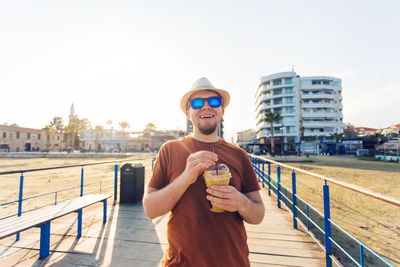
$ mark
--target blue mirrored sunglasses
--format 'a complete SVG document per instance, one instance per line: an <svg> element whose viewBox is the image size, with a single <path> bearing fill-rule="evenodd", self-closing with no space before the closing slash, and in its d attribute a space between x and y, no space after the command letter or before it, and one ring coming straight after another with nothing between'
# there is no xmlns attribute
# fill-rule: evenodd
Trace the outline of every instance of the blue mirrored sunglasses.
<svg viewBox="0 0 400 267"><path fill-rule="evenodd" d="M198 98L192 99L190 100L190 104L193 109L199 109L203 107L205 102L206 101L207 101L209 106L213 108L217 108L221 106L222 102L220 97L216 96L212 96L214 97L204 98Z"/></svg>

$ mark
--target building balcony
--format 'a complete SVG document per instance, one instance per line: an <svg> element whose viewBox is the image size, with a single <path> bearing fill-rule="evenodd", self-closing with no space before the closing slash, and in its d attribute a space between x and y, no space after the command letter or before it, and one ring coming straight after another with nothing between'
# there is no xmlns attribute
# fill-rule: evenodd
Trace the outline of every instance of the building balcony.
<svg viewBox="0 0 400 267"><path fill-rule="evenodd" d="M336 121L331 121L333 122L303 122L303 124L302 124L304 128L315 128L332 127L336 127Z"/></svg>
<svg viewBox="0 0 400 267"><path fill-rule="evenodd" d="M263 112L259 112L257 116L256 117L257 124L261 123L264 118L265 120L265 114ZM294 112L292 113L288 113L282 112L280 114L282 118L285 117L294 117L298 115ZM290 126L295 125L295 123L291 124L290 125ZM275 126L275 123L274 124ZM285 124L286 126L286 123Z"/></svg>
<svg viewBox="0 0 400 267"><path fill-rule="evenodd" d="M302 93L301 96L302 99L332 99L332 100L336 98L336 95L334 94L318 93L320 94L306 94Z"/></svg>
<svg viewBox="0 0 400 267"><path fill-rule="evenodd" d="M303 103L301 104L302 108L334 108L336 107L334 103L329 103L322 102L318 103Z"/></svg>
<svg viewBox="0 0 400 267"><path fill-rule="evenodd" d="M322 84L318 84L314 85L310 84L305 85L301 84L300 88L302 89L300 90L320 90L322 89L335 90L335 91L340 90L338 89L342 87L340 86L326 85Z"/></svg>
<svg viewBox="0 0 400 267"><path fill-rule="evenodd" d="M329 136L333 134L335 132L331 131L333 132L328 132L312 131L307 131L306 133L305 131L303 135L306 136Z"/></svg>
<svg viewBox="0 0 400 267"><path fill-rule="evenodd" d="M304 117L302 118L335 118L337 117L337 113L331 112L303 112L302 116Z"/></svg>
<svg viewBox="0 0 400 267"><path fill-rule="evenodd" d="M295 133L287 133L279 131L277 132L274 131L274 137L294 137L299 136ZM269 132L267 133L262 132L264 131L259 131L257 134L257 139L264 138L269 138L270 136Z"/></svg>

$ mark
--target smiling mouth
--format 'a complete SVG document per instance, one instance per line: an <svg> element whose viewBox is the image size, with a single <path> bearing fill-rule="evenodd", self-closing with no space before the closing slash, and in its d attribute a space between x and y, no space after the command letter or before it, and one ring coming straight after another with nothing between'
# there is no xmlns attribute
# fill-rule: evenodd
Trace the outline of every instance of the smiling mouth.
<svg viewBox="0 0 400 267"><path fill-rule="evenodd" d="M208 119L213 118L216 116L212 115L203 115L199 117L202 119Z"/></svg>

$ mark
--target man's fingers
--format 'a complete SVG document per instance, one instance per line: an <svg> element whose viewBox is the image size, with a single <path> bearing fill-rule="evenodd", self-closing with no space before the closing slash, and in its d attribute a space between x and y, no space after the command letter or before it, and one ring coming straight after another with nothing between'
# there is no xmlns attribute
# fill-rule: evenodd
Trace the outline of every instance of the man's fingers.
<svg viewBox="0 0 400 267"><path fill-rule="evenodd" d="M228 198L232 198L232 192L234 192L230 189L226 190L228 189L218 190L212 189L213 187L209 188L205 191L211 195L221 198L228 199ZM221 186L216 186L219 187ZM216 188L219 189L221 188Z"/></svg>
<svg viewBox="0 0 400 267"><path fill-rule="evenodd" d="M204 151L199 151L190 155L189 158L196 159L209 159L215 161L219 160L218 159L218 155L210 151L206 151L202 150Z"/></svg>
<svg viewBox="0 0 400 267"><path fill-rule="evenodd" d="M235 187L229 185L225 186L219 185L212 185L209 189L213 191L230 193L231 192L237 191Z"/></svg>

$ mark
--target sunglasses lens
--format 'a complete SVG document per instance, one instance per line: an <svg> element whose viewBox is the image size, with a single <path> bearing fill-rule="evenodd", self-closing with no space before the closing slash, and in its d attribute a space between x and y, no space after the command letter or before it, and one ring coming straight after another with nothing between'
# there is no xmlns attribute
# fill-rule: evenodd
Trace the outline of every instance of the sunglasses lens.
<svg viewBox="0 0 400 267"><path fill-rule="evenodd" d="M212 97L208 99L208 103L211 107L215 108L221 106L221 99L218 97Z"/></svg>
<svg viewBox="0 0 400 267"><path fill-rule="evenodd" d="M194 109L199 109L203 107L204 103L204 99L199 98L197 99L192 99L191 102L191 107Z"/></svg>

